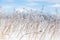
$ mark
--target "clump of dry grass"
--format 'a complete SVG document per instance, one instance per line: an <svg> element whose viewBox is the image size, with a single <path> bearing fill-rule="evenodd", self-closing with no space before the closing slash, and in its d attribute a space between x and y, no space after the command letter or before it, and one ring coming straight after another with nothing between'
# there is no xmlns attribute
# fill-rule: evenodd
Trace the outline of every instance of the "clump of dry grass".
<svg viewBox="0 0 60 40"><path fill-rule="evenodd" d="M0 38L1 40L60 40L59 36L60 37L60 34L59 34L60 32L59 31L60 31L60 19L59 18L57 18L57 15L54 16L54 15L49 15L49 16L45 14L41 14L41 13L33 13L33 14L32 13L25 14L25 13L17 13L17 12L12 13L11 15L8 16L5 16L3 17L3 15L0 16ZM53 16L53 17L52 17ZM59 21L58 20L59 20Z"/></svg>

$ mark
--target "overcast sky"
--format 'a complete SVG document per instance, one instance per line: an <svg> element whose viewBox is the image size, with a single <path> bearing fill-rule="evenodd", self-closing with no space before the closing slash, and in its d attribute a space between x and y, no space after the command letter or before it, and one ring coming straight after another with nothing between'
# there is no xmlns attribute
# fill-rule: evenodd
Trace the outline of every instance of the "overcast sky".
<svg viewBox="0 0 60 40"><path fill-rule="evenodd" d="M40 9L42 6L43 4L45 7L45 11L48 12L54 12L56 7L59 11L60 9L60 0L0 0L0 6L3 6L4 9L11 9L15 7L19 8L20 7L26 7L27 8L28 7L38 9Z"/></svg>

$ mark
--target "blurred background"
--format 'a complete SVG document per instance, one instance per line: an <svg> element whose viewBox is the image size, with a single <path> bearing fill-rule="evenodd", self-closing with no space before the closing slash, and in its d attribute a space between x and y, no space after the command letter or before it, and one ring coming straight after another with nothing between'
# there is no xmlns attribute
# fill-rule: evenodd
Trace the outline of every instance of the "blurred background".
<svg viewBox="0 0 60 40"><path fill-rule="evenodd" d="M57 9L60 14L59 10L60 12L60 0L0 0L0 11L8 12L12 12L16 10L18 10L22 12L24 7L26 9L24 10L29 10L34 9L32 10L37 10L41 11L43 8L43 12L48 12L46 13L54 14L56 9Z"/></svg>

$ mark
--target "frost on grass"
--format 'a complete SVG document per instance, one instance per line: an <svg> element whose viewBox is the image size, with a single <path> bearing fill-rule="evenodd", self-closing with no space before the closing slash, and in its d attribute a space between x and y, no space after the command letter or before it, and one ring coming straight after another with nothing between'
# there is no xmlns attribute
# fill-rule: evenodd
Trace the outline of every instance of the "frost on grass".
<svg viewBox="0 0 60 40"><path fill-rule="evenodd" d="M12 13L12 14L7 16L1 15L0 16L0 40L60 40L60 20L57 16L59 15L52 15L39 13L26 13L28 14L22 13L17 13L16 12Z"/></svg>

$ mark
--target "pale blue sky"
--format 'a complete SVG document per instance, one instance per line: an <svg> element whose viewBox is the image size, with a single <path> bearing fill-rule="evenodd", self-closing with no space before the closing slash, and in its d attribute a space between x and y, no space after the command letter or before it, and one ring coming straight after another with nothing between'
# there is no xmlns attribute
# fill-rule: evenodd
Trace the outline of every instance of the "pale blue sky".
<svg viewBox="0 0 60 40"><path fill-rule="evenodd" d="M45 10L43 11L50 12L54 12L55 10L53 9L58 8L59 12L60 10L60 0L0 0L0 6L3 6L4 9L13 9L14 7L18 7L16 8L21 7L29 7L37 9L41 9L42 5L46 6L45 7Z"/></svg>

